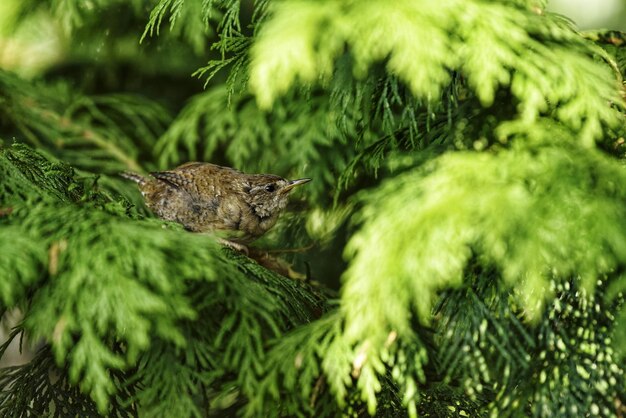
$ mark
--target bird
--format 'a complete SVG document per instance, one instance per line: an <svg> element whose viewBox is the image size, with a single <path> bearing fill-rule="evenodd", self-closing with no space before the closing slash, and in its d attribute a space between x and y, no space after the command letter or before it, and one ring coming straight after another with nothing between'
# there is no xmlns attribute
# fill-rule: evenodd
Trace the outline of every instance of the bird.
<svg viewBox="0 0 626 418"><path fill-rule="evenodd" d="M296 187L309 182L310 178L291 180L272 174L247 174L235 169L205 162L189 162L170 170L150 173L150 178L133 172L122 172L121 176L137 183L147 207L159 218L181 224L189 231L203 233L215 233L238 249L260 237L273 227L287 205L290 192Z"/></svg>

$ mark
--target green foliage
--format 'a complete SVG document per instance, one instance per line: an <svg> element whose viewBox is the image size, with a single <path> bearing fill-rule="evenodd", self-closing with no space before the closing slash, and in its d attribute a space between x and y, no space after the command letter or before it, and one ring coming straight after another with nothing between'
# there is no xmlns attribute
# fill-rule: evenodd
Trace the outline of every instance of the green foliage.
<svg viewBox="0 0 626 418"><path fill-rule="evenodd" d="M425 167L397 176L368 197L361 218L370 221L353 238L347 251L354 259L348 274L343 298L349 306L349 330L360 338L379 328L405 330L409 327L408 318L397 314L397 310L406 311L414 307L423 321L428 321L437 290L462 282L464 269L471 257L478 256L484 263L496 265L502 272L504 281L517 287L524 299L521 303L529 316L536 314L536 306L550 293L536 294L532 289L545 288L552 277L566 278L578 274L584 287L592 291L597 278L626 263L626 243L619 227L625 216L622 202L626 199L626 190L620 187L626 180L622 165L599 153L572 146L566 149L549 144L533 146L517 141L512 148L492 153L462 153L446 154ZM398 302L382 311L373 311L371 301L382 296ZM396 274L406 280L402 287L385 279ZM404 244L415 238L420 242L419 250ZM437 190L446 190L445 196L438 194ZM438 258L431 257L436 250Z"/></svg>
<svg viewBox="0 0 626 418"><path fill-rule="evenodd" d="M144 6L143 0L133 0L129 1L119 0L97 0L87 3L71 0L48 0L44 2L40 2L35 0L25 0L21 6L21 12L25 15L32 13L38 9L48 11L57 19L61 22L63 27L67 30L72 30L93 22L97 15L108 9L112 9L123 5L130 4L133 10L138 11Z"/></svg>
<svg viewBox="0 0 626 418"><path fill-rule="evenodd" d="M444 86L450 82L450 69L460 71L467 79L467 84L485 107L493 104L496 91L502 86L509 87L518 105L519 119L529 126L541 115L549 112L565 124L579 131L579 139L587 145L602 135L602 125L614 126L620 122L620 115L608 104L621 102L608 68L594 64L589 55L598 49L585 42L557 17L537 15L531 11L496 2L490 3L452 0L430 5L406 0L392 3L362 1L342 2L327 1L321 8L318 2L297 1L280 3L274 7L272 20L264 27L252 51L251 86L262 106L269 107L277 96L287 91L297 79L309 83L330 78L333 73L335 60L343 53L345 45L349 46L355 74L362 77L373 63L385 60L387 69L406 83L413 94L427 100L437 100ZM547 62L558 64L546 67Z"/></svg>
<svg viewBox="0 0 626 418"><path fill-rule="evenodd" d="M237 369L243 382L256 372L253 368L241 368L241 360L261 365L265 341L294 325L311 319L308 306L316 306L319 298L298 284L276 276L242 260L235 264L222 254L211 237L192 235L178 229L164 229L158 222L127 219L127 203L114 201L94 190L85 190L74 180L70 166L51 163L22 145L3 150L2 165L12 168L16 180L31 186L22 189L33 193L21 198L7 188L14 202L0 241L3 247L14 246L8 254L15 257L3 258L3 272L16 265L14 281L2 284L12 291L3 294L3 304L14 307L18 296L29 298L23 329L31 340L43 339L52 343L52 350L58 363L67 365L69 381L91 396L101 412L108 409L110 396L118 392L124 383L112 380L111 371L138 367L138 375L143 383L138 399L150 402L156 394L170 391L173 381L152 374L157 372L178 380L182 384L199 373L197 366L206 369L199 381L230 379L228 373ZM183 358L207 358L211 353L211 360L189 365L172 363L173 371L168 375L166 369L141 368L142 358L160 357L163 345L176 358L183 349L192 354ZM221 311L224 322L212 320L201 328L206 331L215 327L214 333L200 335L197 346L192 344L195 340L181 331L181 324L188 323L183 329L202 326L195 322ZM171 410L173 404L186 411L198 402L190 397L188 404L180 403L178 392L173 392L169 403L155 404L154 408L161 411ZM207 335L216 336L214 351L204 352ZM281 289L286 296L273 296L267 289ZM48 187L56 187L57 194L44 195ZM196 366L189 375L182 374L178 368L189 371L190 366ZM257 277L260 284L249 283L250 277ZM168 262L175 256L181 263Z"/></svg>
<svg viewBox="0 0 626 418"><path fill-rule="evenodd" d="M498 415L503 411L509 411L512 416L572 416L584 411L593 411L596 416L613 416L614 400L620 397L625 383L623 372L610 345L609 331L616 323L601 299L607 283L599 281L598 297L591 297L585 290L576 289L576 280L570 280L556 285L552 282L549 289L557 296L546 309L537 327L527 328L506 301L511 292L497 284L497 272L493 270L482 270L474 265L468 272L472 282L459 289L448 292L437 309L443 319L437 324L449 345L442 345L439 358L447 380L463 379L462 383L470 398L481 399L486 395L492 399L489 408L492 415Z"/></svg>
<svg viewBox="0 0 626 418"><path fill-rule="evenodd" d="M51 151L80 168L100 171L105 165L110 172L118 172L124 170L141 170L138 161L140 148L149 149L169 119L167 113L156 103L131 95L111 95L100 97L87 97L75 94L66 84L49 85L33 85L8 73L0 72L0 91L3 99L0 105L4 124L16 128L20 135L33 145L41 147Z"/></svg>
<svg viewBox="0 0 626 418"><path fill-rule="evenodd" d="M92 400L82 394L76 385L71 384L67 376L67 370L58 369L54 363L54 359L49 350L42 348L27 366L7 368L0 377L0 387L10 387L14 390L0 392L0 415L15 417L46 416L58 418L73 416L99 416L96 407ZM120 391L116 397L110 399L110 405L109 417L137 417L137 411L125 405L133 395L132 386L130 390L126 387ZM129 377L115 372L109 377L118 384ZM0 352L4 352L5 346L0 348Z"/></svg>
<svg viewBox="0 0 626 418"><path fill-rule="evenodd" d="M277 342L272 348L268 356L268 374L260 384L263 396L252 400L248 412L248 416L282 416L290 411L294 411L301 416L322 415L321 411L329 407L338 407L332 398L320 402L319 397L325 395L321 388L325 383L321 368L320 361L328 353L334 338L341 332L341 320L335 313L299 329ZM343 350L335 348L334 354L325 365L327 376L342 379L350 368L349 360L344 346ZM276 408L277 403L282 407ZM333 381L327 383L333 385Z"/></svg>
<svg viewBox="0 0 626 418"><path fill-rule="evenodd" d="M10 2L0 35L29 32L34 22L45 22L61 32L55 68L46 60L13 73L0 70L0 312L20 310L23 317L0 347L0 359L16 338L39 346L28 364L0 369L0 416L282 417L381 416L622 416L626 411L625 353L626 221L624 90L624 35L615 32L577 33L566 19L544 12L545 1L297 0L243 2L238 0L76 1ZM315 179L296 195L280 223L250 251L257 261L221 245L211 236L192 233L149 215L135 186L118 178L117 172L165 169L193 160L210 161L248 171Z"/></svg>
<svg viewBox="0 0 626 418"><path fill-rule="evenodd" d="M494 410L499 411L504 409L510 404L513 409L525 409L524 414L528 416L560 416L575 415L587 410L593 415L612 416L615 406L615 399L621 398L625 384L623 371L614 357L607 331L614 325L611 315L604 312L603 305L597 298L591 297L583 290L577 291L566 283L553 289L558 295L541 325L535 331L535 340L539 343L534 352L527 357L537 359L529 365L525 373L518 374L515 379L519 382L525 379L539 383L532 387L511 382L515 386L503 387L496 396L494 403ZM527 405L534 405L531 410Z"/></svg>
<svg viewBox="0 0 626 418"><path fill-rule="evenodd" d="M624 84L623 76L626 72L626 53L622 47L626 42L626 35L623 33L615 31L598 31L585 34L587 38L592 40L602 47L609 55L608 61L612 60L611 64L615 66L615 69Z"/></svg>
<svg viewBox="0 0 626 418"><path fill-rule="evenodd" d="M353 153L352 147L345 143L346 134L335 125L328 100L313 98L296 106L283 106L270 117L261 111L250 97L235 97L229 105L229 93L223 88L216 88L193 98L181 112L177 119L157 142L160 167L169 167L198 159L209 161L220 157L226 160L227 165L238 167L249 172L277 172L292 178L309 176L316 180L307 189L309 200L330 201L335 180L334 170L343 170ZM324 162L329 156L337 163L332 170ZM276 161L275 155L289 156Z"/></svg>
<svg viewBox="0 0 626 418"><path fill-rule="evenodd" d="M12 306L19 300L25 296L25 291L28 287L33 285L40 277L40 273L46 257L45 248L35 243L29 239L20 235L21 231L18 227L6 227L2 232L16 238L11 242L3 240L0 249L3 255L2 260L0 260L0 273L2 277L6 279L1 282L0 289L2 306Z"/></svg>
<svg viewBox="0 0 626 418"><path fill-rule="evenodd" d="M203 52L206 41L206 33L209 26L208 20L210 15L210 10L202 10L201 6L199 2L193 2L166 0L161 0L153 10L150 16L149 22L142 36L142 41L148 35L159 34L159 29L163 18L168 9L171 11L170 22L170 29L179 29L177 34L183 36L198 51ZM175 25L178 19L183 20L185 24Z"/></svg>

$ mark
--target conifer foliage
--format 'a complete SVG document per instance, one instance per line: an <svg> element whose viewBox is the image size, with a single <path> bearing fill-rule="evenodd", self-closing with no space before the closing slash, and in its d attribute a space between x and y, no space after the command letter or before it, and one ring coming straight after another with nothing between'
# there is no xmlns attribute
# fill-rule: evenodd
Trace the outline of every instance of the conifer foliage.
<svg viewBox="0 0 626 418"><path fill-rule="evenodd" d="M115 417L554 416L625 416L626 388L623 365L626 354L626 227L625 112L626 36L617 32L579 33L567 19L546 12L543 0L260 0L6 1L12 41L25 44L55 28L62 51L36 70L1 61L10 70L0 70L0 317L19 312L22 318L0 347L1 359L13 340L35 351L30 362L0 369L0 417ZM248 171L315 179L295 195L288 212L268 235L255 244L256 260L219 244L212 236L192 234L147 212L135 187L117 176L120 171L150 172L194 160L210 161Z"/></svg>

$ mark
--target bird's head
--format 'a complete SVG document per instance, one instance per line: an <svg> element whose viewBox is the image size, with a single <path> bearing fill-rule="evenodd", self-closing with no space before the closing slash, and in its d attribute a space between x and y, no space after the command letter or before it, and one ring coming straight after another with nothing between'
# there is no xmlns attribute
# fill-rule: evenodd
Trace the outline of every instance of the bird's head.
<svg viewBox="0 0 626 418"><path fill-rule="evenodd" d="M289 192L296 187L312 180L309 178L305 178L294 180L288 180L278 176L262 174L264 175L256 175L251 179L249 188L246 191L250 198L250 204L258 217L263 218L267 218L277 216L287 206Z"/></svg>

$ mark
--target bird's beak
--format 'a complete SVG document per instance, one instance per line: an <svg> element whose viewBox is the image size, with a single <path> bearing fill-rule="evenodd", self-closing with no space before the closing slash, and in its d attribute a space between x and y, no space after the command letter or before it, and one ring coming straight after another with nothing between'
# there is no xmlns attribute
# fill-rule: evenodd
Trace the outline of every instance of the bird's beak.
<svg viewBox="0 0 626 418"><path fill-rule="evenodd" d="M285 192L287 192L299 185L307 183L311 181L313 179L307 178L301 178L303 179L292 180L280 191Z"/></svg>

